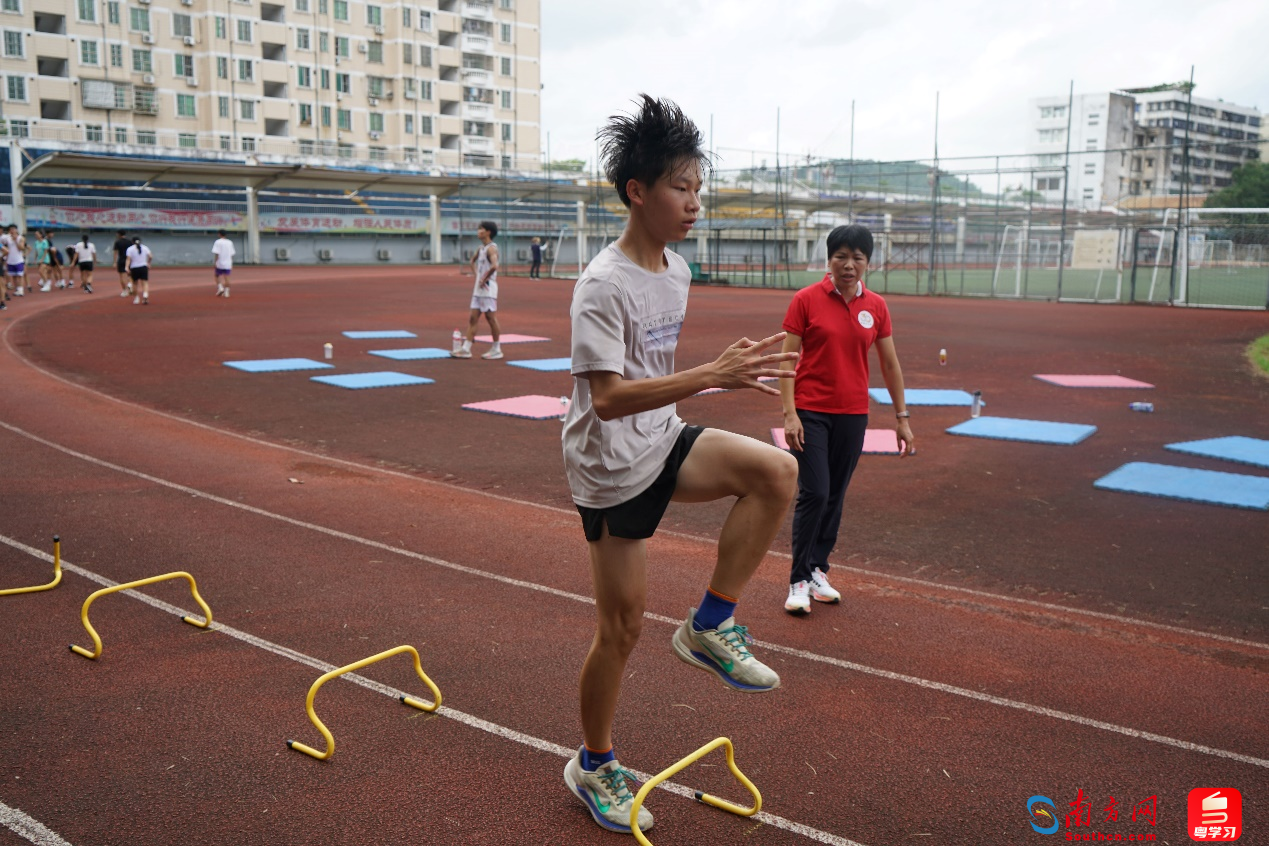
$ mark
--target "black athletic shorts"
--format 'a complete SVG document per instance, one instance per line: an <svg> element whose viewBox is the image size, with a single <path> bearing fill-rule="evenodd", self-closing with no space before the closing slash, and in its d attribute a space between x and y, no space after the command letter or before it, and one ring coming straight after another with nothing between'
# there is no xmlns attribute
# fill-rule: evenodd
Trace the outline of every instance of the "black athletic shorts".
<svg viewBox="0 0 1269 846"><path fill-rule="evenodd" d="M650 486L632 499L608 508L591 508L575 505L582 519L586 540L591 542L600 541L605 521L610 536L629 539L644 539L652 537L660 522L676 489L678 472L697 438L704 431L704 427L687 425L679 435L660 473Z"/></svg>
<svg viewBox="0 0 1269 846"><path fill-rule="evenodd" d="M128 269L126 265L126 261L116 261L116 269L118 273L122 274L128 271Z"/></svg>
<svg viewBox="0 0 1269 846"><path fill-rule="evenodd" d="M94 262L90 261L83 261L78 263L78 266L81 271L90 272L94 270Z"/></svg>
<svg viewBox="0 0 1269 846"><path fill-rule="evenodd" d="M148 264L143 266L135 266L130 268L130 276L133 281L148 281L148 274L149 268Z"/></svg>

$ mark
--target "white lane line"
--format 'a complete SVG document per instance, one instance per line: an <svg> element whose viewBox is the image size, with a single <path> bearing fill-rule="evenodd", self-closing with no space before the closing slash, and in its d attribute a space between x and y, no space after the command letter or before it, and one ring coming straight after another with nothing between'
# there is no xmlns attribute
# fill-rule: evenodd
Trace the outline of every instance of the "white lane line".
<svg viewBox="0 0 1269 846"><path fill-rule="evenodd" d="M24 315L5 328L3 335L6 347L15 358L42 375L77 390L134 410L270 449L277 450L365 472L458 491L498 501L575 518L574 510L524 500L340 458L292 446L267 441L124 400L67 379L37 365L18 354L10 342L8 331L24 319ZM870 578L895 581L924 588L957 593L997 602L1017 605L1063 615L1073 615L1162 631L1269 651L1269 644L1130 617L1048 603L861 568L834 562L834 567ZM659 530L660 534L713 546L717 546L717 539L669 530ZM55 448L62 448L0 420L0 426ZM770 550L768 554L791 560L789 553Z"/></svg>
<svg viewBox="0 0 1269 846"><path fill-rule="evenodd" d="M470 727L560 758L569 759L578 754L576 750L503 726L443 705L436 713ZM325 673L337 669L340 665L334 665L221 623L213 623L211 629L273 654ZM767 824L830 846L864 846L859 843L765 812L761 812L753 817ZM339 677L396 700L403 695L414 696L418 694L393 688L354 673L347 673ZM150 606L179 617L191 616L202 620L202 616L132 589L121 592ZM75 565L62 558L62 569L81 576L104 587L114 587L119 583ZM52 564L52 555L0 534L0 541ZM657 786L675 795L690 799L696 798L693 789L667 781ZM53 834L54 840L31 840L41 846L70 846ZM653 775L631 770L641 781L648 781ZM27 817L35 826L40 824ZM5 820L0 813L0 823Z"/></svg>
<svg viewBox="0 0 1269 846"><path fill-rule="evenodd" d="M21 811L0 802L0 824L36 846L70 846L72 845L38 821Z"/></svg>

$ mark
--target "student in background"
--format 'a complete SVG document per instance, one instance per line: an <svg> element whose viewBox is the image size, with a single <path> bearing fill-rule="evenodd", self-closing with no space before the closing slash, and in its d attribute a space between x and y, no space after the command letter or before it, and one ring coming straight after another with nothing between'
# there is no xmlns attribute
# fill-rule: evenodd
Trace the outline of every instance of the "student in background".
<svg viewBox="0 0 1269 846"><path fill-rule="evenodd" d="M225 230L218 230L218 239L213 243L212 248L214 271L214 279L217 285L216 295L228 298L230 294L230 280L235 252L235 248L232 242L227 238Z"/></svg>
<svg viewBox="0 0 1269 846"><path fill-rule="evenodd" d="M97 251L95 245L90 242L88 234L83 234L81 243L76 246L76 260L80 271L82 284L87 293L93 293L92 286L93 276Z"/></svg>
<svg viewBox="0 0 1269 846"><path fill-rule="evenodd" d="M132 281L132 287L135 292L133 304L148 305L149 272L153 264L153 256L149 248L143 244L139 236L134 236L131 245L126 252L126 265Z"/></svg>
<svg viewBox="0 0 1269 846"><path fill-rule="evenodd" d="M480 357L491 360L504 358L500 346L500 327L497 315L499 252L497 245L493 242L498 232L497 224L492 221L482 221L478 226L477 235L482 245L471 260L476 279L470 306L469 324L464 341L457 352L451 352L451 357L471 359L471 347L481 314L485 316L491 330L492 348Z"/></svg>
<svg viewBox="0 0 1269 846"><path fill-rule="evenodd" d="M117 236L112 247L115 268L117 272L121 289L120 297L125 297L132 293L132 284L127 270L126 253L130 245L124 230L117 230Z"/></svg>

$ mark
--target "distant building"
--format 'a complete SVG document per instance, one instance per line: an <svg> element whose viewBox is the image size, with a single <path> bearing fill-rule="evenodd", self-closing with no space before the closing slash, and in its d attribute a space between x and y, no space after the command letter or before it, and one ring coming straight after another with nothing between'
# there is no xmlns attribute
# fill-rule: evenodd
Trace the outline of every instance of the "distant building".
<svg viewBox="0 0 1269 846"><path fill-rule="evenodd" d="M1067 116L1068 97L1058 96L1035 98L1029 101L1027 153L1035 170L1032 188L1047 204L1063 202L1063 166L1066 160L1068 117L1070 130L1070 184L1065 195L1068 203L1077 208L1097 208L1121 204L1131 197L1181 193L1183 154L1188 129L1189 156L1187 193L1205 194L1230 184L1231 173L1242 163L1260 158L1261 114L1253 108L1197 97L1193 98L1193 122L1187 121L1185 83L1077 96L1072 100L1073 113Z"/></svg>

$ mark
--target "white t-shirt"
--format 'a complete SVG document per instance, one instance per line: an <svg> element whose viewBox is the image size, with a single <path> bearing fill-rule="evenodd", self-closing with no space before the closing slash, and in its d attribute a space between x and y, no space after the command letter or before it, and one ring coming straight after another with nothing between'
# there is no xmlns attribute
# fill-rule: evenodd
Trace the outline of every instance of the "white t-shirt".
<svg viewBox="0 0 1269 846"><path fill-rule="evenodd" d="M215 267L218 269L231 270L233 265L233 257L235 254L235 249L233 244L228 238L220 238L215 241L212 248L212 251L215 257Z"/></svg>
<svg viewBox="0 0 1269 846"><path fill-rule="evenodd" d="M483 245L478 252L475 271L476 280L472 296L485 297L496 299L498 295L497 270L491 275L486 287L482 288L480 282L492 264L488 257L488 250L492 243L488 245Z"/></svg>
<svg viewBox="0 0 1269 846"><path fill-rule="evenodd" d="M687 263L675 253L666 250L667 270L651 274L627 258L613 243L604 249L588 266L575 287L572 304L571 372L574 376L574 392L561 437L566 471L574 503L589 508L609 508L637 496L655 481L684 426L674 404L608 421L601 421L592 409L589 380L580 374L600 371L620 373L627 380L673 375L677 341L685 315L691 275Z"/></svg>
<svg viewBox="0 0 1269 846"><path fill-rule="evenodd" d="M96 246L90 242L86 244L79 242L74 245L76 248L77 262L82 263L95 261L96 253Z"/></svg>
<svg viewBox="0 0 1269 846"><path fill-rule="evenodd" d="M14 266L25 263L25 257L22 247L22 236L11 237L7 235L0 236L0 245L5 249L5 261L7 265Z"/></svg>
<svg viewBox="0 0 1269 846"><path fill-rule="evenodd" d="M144 244L134 244L127 249L126 257L131 260L130 264L130 268L137 268L149 266L151 260L152 254L151 250Z"/></svg>

